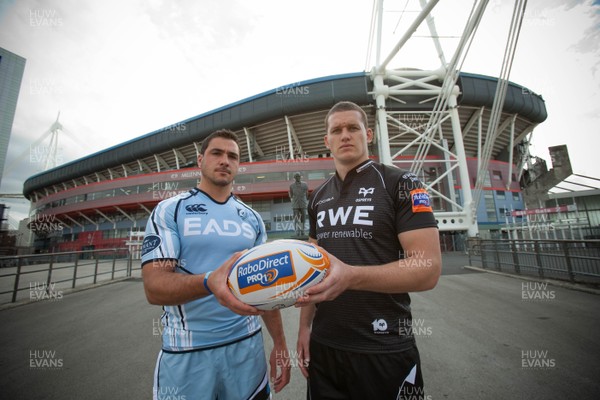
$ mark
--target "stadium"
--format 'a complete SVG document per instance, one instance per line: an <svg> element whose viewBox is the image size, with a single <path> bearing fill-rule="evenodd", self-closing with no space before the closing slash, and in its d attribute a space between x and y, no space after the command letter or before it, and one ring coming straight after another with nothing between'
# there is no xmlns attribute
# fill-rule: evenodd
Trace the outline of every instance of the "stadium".
<svg viewBox="0 0 600 400"><path fill-rule="evenodd" d="M446 76L435 71L400 69L378 74L366 72L350 73L297 82L262 93L170 125L134 139L32 176L24 182L23 194L32 204L29 227L35 234L35 252L88 250L129 246L134 251L139 247L147 219L155 205L161 200L194 187L200 178L196 160L203 139L216 129L227 128L236 132L240 140L241 162L233 193L262 215L270 237L290 237L294 232L292 213L288 192L294 173L299 172L311 192L334 172L333 161L324 144L324 118L329 108L339 101L346 100L359 104L367 113L376 138L369 153L375 159L416 173L429 189L444 249L457 249L465 236L489 235L497 231L507 212L524 209L520 182L522 167L519 149L533 129L547 118L546 107L541 96L516 83L506 82L503 106L497 113L494 109L497 88L502 81L497 78L461 72L457 74L442 106L438 102L445 94ZM484 129L493 125L495 130Z"/></svg>

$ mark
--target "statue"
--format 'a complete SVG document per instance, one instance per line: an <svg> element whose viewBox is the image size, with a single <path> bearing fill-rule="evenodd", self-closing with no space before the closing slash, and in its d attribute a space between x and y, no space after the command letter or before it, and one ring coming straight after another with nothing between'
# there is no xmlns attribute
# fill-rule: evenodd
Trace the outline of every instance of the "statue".
<svg viewBox="0 0 600 400"><path fill-rule="evenodd" d="M304 228L305 226L305 217L308 200L308 187L306 183L301 181L301 173L295 173L294 176L295 182L290 185L289 190L289 196L291 200L293 212L293 217L295 228L295 233L297 237L301 237L305 236Z"/></svg>

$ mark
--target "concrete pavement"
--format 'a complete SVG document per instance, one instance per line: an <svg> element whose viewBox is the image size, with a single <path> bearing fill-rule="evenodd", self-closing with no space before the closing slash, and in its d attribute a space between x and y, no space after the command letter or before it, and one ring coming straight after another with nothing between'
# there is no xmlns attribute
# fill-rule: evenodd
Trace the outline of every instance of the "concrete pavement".
<svg viewBox="0 0 600 400"><path fill-rule="evenodd" d="M465 257L461 255L444 255L444 274L434 291L412 294L414 327L422 358L428 400L512 398L543 399L598 398L600 391L597 375L599 368L600 296L550 285L462 269ZM160 307L149 305L145 300L141 279L131 279L84 291L66 294L59 299L47 300L0 311L2 354L0 361L0 384L3 399L151 399L152 373L160 345ZM304 399L305 382L298 369L293 368L291 384L273 399ZM298 310L291 308L283 311L288 347L295 350ZM265 333L267 351L271 343Z"/></svg>

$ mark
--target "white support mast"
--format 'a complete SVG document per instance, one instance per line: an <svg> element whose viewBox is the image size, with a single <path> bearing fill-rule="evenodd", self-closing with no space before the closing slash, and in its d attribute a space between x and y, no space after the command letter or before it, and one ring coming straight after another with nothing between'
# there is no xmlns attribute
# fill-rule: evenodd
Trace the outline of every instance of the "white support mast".
<svg viewBox="0 0 600 400"><path fill-rule="evenodd" d="M381 60L383 28L383 0L378 0L376 9L377 21L376 65L370 70L374 88L372 93L376 106L376 128L377 150L380 161L385 164L394 165L407 169L419 176L437 202L435 214L441 231L466 231L470 237L477 236L478 230L469 174L457 104L459 89L456 83L459 71L488 2L484 0L475 2L468 18L456 49L451 59L447 63L431 14L439 0L420 0L421 10L385 59ZM426 21L440 64L436 70L387 69L389 65L424 21ZM407 96L419 98L419 105L432 104L428 109L421 108L410 112L424 121L423 126L416 127L406 121L406 112L386 109L386 100L392 100L403 105ZM430 150L442 157L434 162L444 165L442 174L430 174L426 167ZM462 204L458 204L454 195L454 180L451 175L456 169L462 191ZM441 125L449 120L452 132L445 133ZM389 127L399 128L399 133L390 135ZM452 150L448 150L447 141L451 137L454 144ZM444 180L448 181L446 190L440 190Z"/></svg>

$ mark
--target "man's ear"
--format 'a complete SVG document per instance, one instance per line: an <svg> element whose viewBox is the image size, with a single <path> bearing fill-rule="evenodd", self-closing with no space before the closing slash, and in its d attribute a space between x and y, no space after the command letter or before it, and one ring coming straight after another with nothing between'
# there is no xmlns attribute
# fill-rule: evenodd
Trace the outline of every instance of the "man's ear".
<svg viewBox="0 0 600 400"><path fill-rule="evenodd" d="M203 157L201 154L199 156L198 154L197 161L198 168L201 168L201 162Z"/></svg>
<svg viewBox="0 0 600 400"><path fill-rule="evenodd" d="M372 143L374 135L373 132L373 130L369 128L366 132L367 138L367 142L368 144Z"/></svg>
<svg viewBox="0 0 600 400"><path fill-rule="evenodd" d="M328 141L328 137L326 134L324 137L324 143L327 149L330 149Z"/></svg>

